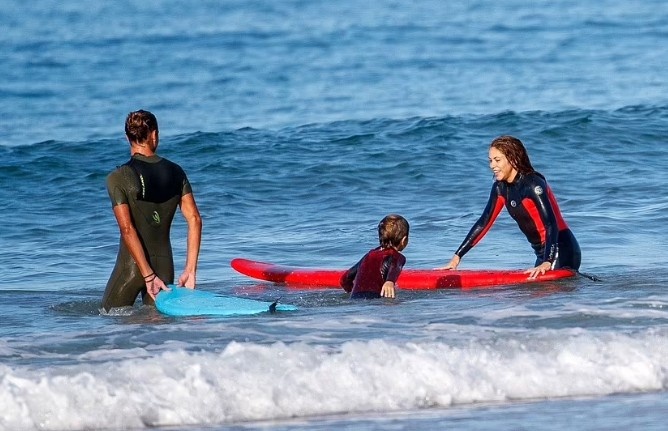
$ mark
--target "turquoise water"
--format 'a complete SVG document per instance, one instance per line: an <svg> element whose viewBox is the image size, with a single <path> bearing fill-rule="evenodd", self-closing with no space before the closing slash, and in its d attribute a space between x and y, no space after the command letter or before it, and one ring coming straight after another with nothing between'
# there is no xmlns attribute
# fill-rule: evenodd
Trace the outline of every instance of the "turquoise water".
<svg viewBox="0 0 668 431"><path fill-rule="evenodd" d="M66 1L56 8L41 1L6 7L2 14L0 85L0 227L0 384L0 430L169 429L323 429L375 430L398 429L663 429L668 400L668 320L665 168L668 157L668 83L665 72L668 42L668 7L662 2L470 2L463 4L380 2L200 2L191 6L163 0L150 5L125 0L111 4L87 5ZM534 166L547 177L583 250L582 271L600 277L600 283L582 277L556 283L464 291L399 291L397 301L352 302L337 290L300 291L250 280L231 270L229 260L241 257L299 266L346 268L375 244L375 224L389 212L401 213L411 222L411 240L405 252L408 267L431 268L447 262L485 205L492 179L487 164L487 144L499 134L515 134L527 144ZM299 312L240 318L168 318L141 306L100 316L99 302L117 253L118 233L103 182L108 172L130 156L122 131L126 113L141 107L155 112L161 125L161 154L181 164L189 174L205 224L197 287L216 293L297 305ZM528 268L533 262L533 251L504 212L486 238L462 260L462 268ZM185 261L185 222L177 218L172 234L178 272Z"/></svg>

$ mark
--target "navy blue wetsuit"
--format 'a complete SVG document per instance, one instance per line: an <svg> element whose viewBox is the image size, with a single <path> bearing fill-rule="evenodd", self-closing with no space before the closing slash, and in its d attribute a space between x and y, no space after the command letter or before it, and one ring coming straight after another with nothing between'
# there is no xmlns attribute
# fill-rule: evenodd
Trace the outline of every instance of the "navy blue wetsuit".
<svg viewBox="0 0 668 431"><path fill-rule="evenodd" d="M564 267L579 269L581 258L581 252L577 241L562 216L556 200L544 177L538 173L518 174L513 182L498 181L494 182L487 205L482 215L474 225L458 249L455 254L462 257L481 240L491 227L504 205L530 243L537 257L535 264L537 266L544 262L550 262L553 269Z"/></svg>
<svg viewBox="0 0 668 431"><path fill-rule="evenodd" d="M380 298L380 294L384 283L388 281L396 282L406 261L405 257L398 251L393 248L383 248L379 247L369 251L362 259L349 269L341 278L341 285L346 292L351 292L351 298Z"/></svg>

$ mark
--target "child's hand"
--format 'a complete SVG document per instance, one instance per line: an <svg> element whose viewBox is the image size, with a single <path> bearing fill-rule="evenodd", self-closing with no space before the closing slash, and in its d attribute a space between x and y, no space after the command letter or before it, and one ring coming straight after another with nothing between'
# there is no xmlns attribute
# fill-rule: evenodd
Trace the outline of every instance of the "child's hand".
<svg viewBox="0 0 668 431"><path fill-rule="evenodd" d="M391 298L395 298L395 283L391 281L386 281L383 285L380 294L381 297Z"/></svg>

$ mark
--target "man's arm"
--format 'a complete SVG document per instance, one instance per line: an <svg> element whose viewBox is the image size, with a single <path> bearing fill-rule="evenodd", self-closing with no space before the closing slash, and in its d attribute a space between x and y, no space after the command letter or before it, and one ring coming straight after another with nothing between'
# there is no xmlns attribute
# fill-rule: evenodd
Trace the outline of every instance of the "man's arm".
<svg viewBox="0 0 668 431"><path fill-rule="evenodd" d="M181 211L188 225L187 240L187 251L185 268L178 281L179 285L185 287L194 289L196 284L196 275L198 259L201 242L202 222L201 217L192 192L182 196L181 203Z"/></svg>
<svg viewBox="0 0 668 431"><path fill-rule="evenodd" d="M113 211L120 230L121 237L144 278L148 293L154 299L160 290L167 290L164 283L154 272L149 263L136 230L132 222L129 206L126 204L122 204L113 206Z"/></svg>

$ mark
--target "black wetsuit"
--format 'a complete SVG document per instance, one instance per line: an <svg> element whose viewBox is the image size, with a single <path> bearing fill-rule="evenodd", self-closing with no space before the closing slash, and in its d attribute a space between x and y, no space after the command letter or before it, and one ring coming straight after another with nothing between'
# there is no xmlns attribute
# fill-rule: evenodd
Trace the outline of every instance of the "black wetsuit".
<svg viewBox="0 0 668 431"><path fill-rule="evenodd" d="M537 266L544 262L552 263L553 269L567 267L578 270L581 262L581 252L577 241L562 216L556 200L544 177L536 172L531 174L518 174L513 183L508 183L504 181L495 181L486 207L479 220L475 223L455 254L462 257L481 240L493 224L496 218L505 205L510 215L517 223L520 229L525 235L533 248L537 258L535 264Z"/></svg>
<svg viewBox="0 0 668 431"><path fill-rule="evenodd" d="M119 167L107 176L107 188L113 207L123 204L129 205L131 216L149 263L157 276L166 284L174 283L174 267L170 235L171 224L175 213L181 201L181 197L192 192L187 176L179 165L158 156L147 157L140 155L133 155L129 162ZM107 310L113 307L132 306L140 292L144 302L151 301L147 294L143 277L122 238L121 237L116 263L106 287L101 305Z"/></svg>
<svg viewBox="0 0 668 431"><path fill-rule="evenodd" d="M341 278L341 285L346 292L351 292L351 298L380 298L380 294L384 283L388 281L396 282L406 261L405 257L398 251L393 248L382 248L378 247L370 251L358 262L347 271Z"/></svg>

